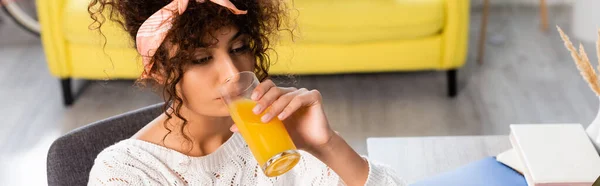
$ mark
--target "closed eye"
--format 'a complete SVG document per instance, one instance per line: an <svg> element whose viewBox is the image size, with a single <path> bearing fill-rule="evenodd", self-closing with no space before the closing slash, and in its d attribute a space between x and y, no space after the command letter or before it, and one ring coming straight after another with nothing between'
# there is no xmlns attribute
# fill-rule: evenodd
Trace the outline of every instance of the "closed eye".
<svg viewBox="0 0 600 186"><path fill-rule="evenodd" d="M194 60L193 63L198 64L203 64L209 62L212 58L212 56L207 56L209 57L206 57L199 59Z"/></svg>
<svg viewBox="0 0 600 186"><path fill-rule="evenodd" d="M248 44L246 44L242 46L238 48L236 48L231 50L230 53L235 54L239 54L249 51L250 48Z"/></svg>

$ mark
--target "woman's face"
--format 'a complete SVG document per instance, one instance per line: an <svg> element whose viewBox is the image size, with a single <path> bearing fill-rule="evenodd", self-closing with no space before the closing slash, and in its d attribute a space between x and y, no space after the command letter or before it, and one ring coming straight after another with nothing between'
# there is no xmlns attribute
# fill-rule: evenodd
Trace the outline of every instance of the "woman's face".
<svg viewBox="0 0 600 186"><path fill-rule="evenodd" d="M248 36L240 33L238 29L234 27L225 27L218 30L213 34L216 38L206 38L206 43L214 43L216 44L203 48L198 48L194 56L194 60L193 64L186 68L182 79L177 86L179 95L182 97L185 107L196 114L210 116L229 116L227 107L221 99L218 89L228 78L237 73L244 71L254 71L256 60L250 49Z"/></svg>

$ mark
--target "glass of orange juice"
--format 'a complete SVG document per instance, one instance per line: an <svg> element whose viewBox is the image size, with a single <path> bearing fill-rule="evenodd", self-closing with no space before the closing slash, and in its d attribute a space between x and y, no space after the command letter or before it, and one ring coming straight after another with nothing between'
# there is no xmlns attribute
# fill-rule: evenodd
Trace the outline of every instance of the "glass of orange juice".
<svg viewBox="0 0 600 186"><path fill-rule="evenodd" d="M259 83L258 79L253 72L246 71L236 74L228 79L219 89L222 97L228 107L231 116L237 126L240 133L248 145L252 153L266 176L271 177L279 176L292 169L300 161L300 155L290 137L282 121L276 118L267 123L263 123L260 118L266 113L264 112L258 115L254 114L252 110L257 103L249 98Z"/></svg>

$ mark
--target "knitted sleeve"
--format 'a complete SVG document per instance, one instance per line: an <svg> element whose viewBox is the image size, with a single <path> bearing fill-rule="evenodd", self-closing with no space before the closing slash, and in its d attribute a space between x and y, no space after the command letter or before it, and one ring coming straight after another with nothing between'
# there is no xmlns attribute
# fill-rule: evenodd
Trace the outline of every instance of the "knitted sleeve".
<svg viewBox="0 0 600 186"><path fill-rule="evenodd" d="M304 180L311 180L311 182L302 185L346 185L340 177L332 170L322 162L315 157L307 153L303 155L305 160L300 162L305 169L301 174L304 178ZM364 186L403 186L407 185L398 175L393 169L387 166L374 162L363 156L364 159L368 161L369 167L369 172L367 180Z"/></svg>
<svg viewBox="0 0 600 186"><path fill-rule="evenodd" d="M385 165L379 164L365 157L362 157L369 162L369 172L367 181L364 186L370 186L389 185L393 185L404 186L408 184L402 179L400 177L391 167Z"/></svg>

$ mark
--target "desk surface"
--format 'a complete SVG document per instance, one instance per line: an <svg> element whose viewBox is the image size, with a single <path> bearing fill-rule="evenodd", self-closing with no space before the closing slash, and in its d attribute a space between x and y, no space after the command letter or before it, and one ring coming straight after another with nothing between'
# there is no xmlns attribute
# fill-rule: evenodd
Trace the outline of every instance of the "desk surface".
<svg viewBox="0 0 600 186"><path fill-rule="evenodd" d="M371 138L367 139L367 148L370 159L389 165L397 171L400 176L410 183L447 171L451 170L474 161L491 156L495 156L500 153L511 148L511 145L508 136L450 136L446 137L412 137L390 138Z"/></svg>

